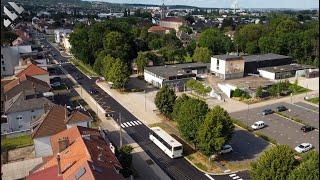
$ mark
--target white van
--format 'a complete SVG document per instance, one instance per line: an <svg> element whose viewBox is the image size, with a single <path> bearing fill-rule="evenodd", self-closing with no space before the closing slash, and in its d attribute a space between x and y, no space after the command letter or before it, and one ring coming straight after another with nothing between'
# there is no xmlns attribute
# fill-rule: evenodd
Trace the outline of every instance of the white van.
<svg viewBox="0 0 320 180"><path fill-rule="evenodd" d="M252 126L251 124L251 128L255 130L260 129L264 127L265 127L265 123L262 121L259 121L255 122Z"/></svg>

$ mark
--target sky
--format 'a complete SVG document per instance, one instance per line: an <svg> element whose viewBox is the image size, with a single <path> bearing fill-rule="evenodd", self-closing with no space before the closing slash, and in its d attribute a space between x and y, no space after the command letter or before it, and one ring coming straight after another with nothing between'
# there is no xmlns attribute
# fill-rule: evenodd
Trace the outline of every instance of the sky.
<svg viewBox="0 0 320 180"><path fill-rule="evenodd" d="M288 8L303 9L318 8L319 6L319 0L238 0L238 4L240 8ZM164 0L164 3L168 5L190 5L199 7L220 8L231 8L231 6L235 0ZM114 3L130 3L151 4L155 4L157 5L162 4L163 0L99 0L97 1L102 1Z"/></svg>

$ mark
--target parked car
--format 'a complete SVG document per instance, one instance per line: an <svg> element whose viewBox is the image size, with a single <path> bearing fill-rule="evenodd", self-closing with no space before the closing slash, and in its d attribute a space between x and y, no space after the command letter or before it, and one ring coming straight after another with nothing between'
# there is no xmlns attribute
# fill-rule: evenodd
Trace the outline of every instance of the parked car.
<svg viewBox="0 0 320 180"><path fill-rule="evenodd" d="M220 153L220 154L224 154L229 153L233 151L233 149L231 145L225 144L227 145L222 146Z"/></svg>
<svg viewBox="0 0 320 180"><path fill-rule="evenodd" d="M51 84L51 87L58 87L62 84L59 82L55 82Z"/></svg>
<svg viewBox="0 0 320 180"><path fill-rule="evenodd" d="M301 153L309 151L313 147L312 144L308 143L303 143L299 145L300 146L295 147L295 151L298 151L296 152Z"/></svg>
<svg viewBox="0 0 320 180"><path fill-rule="evenodd" d="M265 115L272 114L274 111L270 109L265 109L262 111L262 115Z"/></svg>
<svg viewBox="0 0 320 180"><path fill-rule="evenodd" d="M304 133L311 131L315 129L314 127L308 125L304 125L306 126L301 127L301 131L306 132Z"/></svg>
<svg viewBox="0 0 320 180"><path fill-rule="evenodd" d="M89 90L89 93L92 94L98 94L99 92L99 91L93 88Z"/></svg>
<svg viewBox="0 0 320 180"><path fill-rule="evenodd" d="M281 105L276 107L276 111L279 112L286 111L287 109L285 106Z"/></svg>
<svg viewBox="0 0 320 180"><path fill-rule="evenodd" d="M84 79L83 78L83 77L79 75L76 75L75 79L78 80Z"/></svg>
<svg viewBox="0 0 320 180"><path fill-rule="evenodd" d="M265 123L262 121L259 121L255 122L252 126L251 124L251 128L254 130L257 130L262 128L265 127Z"/></svg>

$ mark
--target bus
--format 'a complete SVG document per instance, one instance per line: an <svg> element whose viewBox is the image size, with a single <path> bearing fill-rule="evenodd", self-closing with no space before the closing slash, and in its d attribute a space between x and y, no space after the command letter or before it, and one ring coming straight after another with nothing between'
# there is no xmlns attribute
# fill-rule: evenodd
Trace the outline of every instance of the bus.
<svg viewBox="0 0 320 180"><path fill-rule="evenodd" d="M152 127L149 135L149 139L154 143L171 158L176 158L181 157L183 152L183 148L182 144L175 139L170 135L162 129L159 127Z"/></svg>

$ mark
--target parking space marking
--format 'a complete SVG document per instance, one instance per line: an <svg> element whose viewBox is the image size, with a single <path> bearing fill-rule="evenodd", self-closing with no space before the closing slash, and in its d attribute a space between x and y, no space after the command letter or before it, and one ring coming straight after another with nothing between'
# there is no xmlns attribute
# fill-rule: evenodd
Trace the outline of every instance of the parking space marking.
<svg viewBox="0 0 320 180"><path fill-rule="evenodd" d="M231 179L239 179L241 177L238 176L236 176Z"/></svg>
<svg viewBox="0 0 320 180"><path fill-rule="evenodd" d="M215 179L210 176L211 175L205 174L205 176L207 176L210 180L214 180Z"/></svg>
<svg viewBox="0 0 320 180"><path fill-rule="evenodd" d="M232 177L236 176L236 174L231 174L228 176Z"/></svg>

